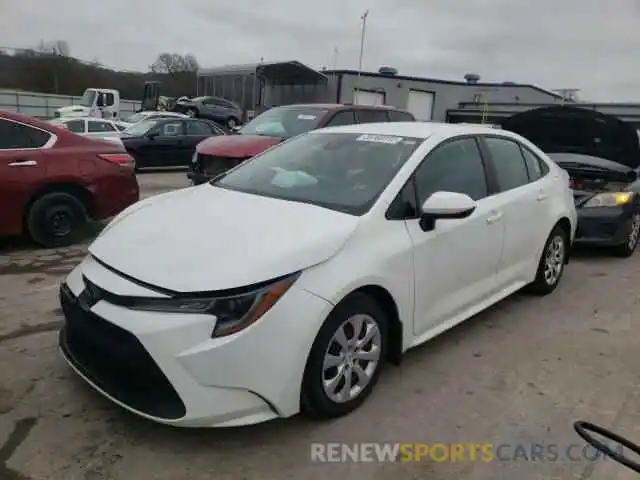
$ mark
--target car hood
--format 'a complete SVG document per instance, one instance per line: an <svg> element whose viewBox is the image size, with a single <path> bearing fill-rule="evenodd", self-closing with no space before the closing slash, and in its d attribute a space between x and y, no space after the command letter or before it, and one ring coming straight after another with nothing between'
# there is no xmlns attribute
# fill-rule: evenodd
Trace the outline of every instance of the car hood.
<svg viewBox="0 0 640 480"><path fill-rule="evenodd" d="M311 205L268 198L223 189L206 184L150 198L135 204L111 222L89 248L89 252L99 260L122 273L149 284L183 293L220 290L247 286L301 270L327 260L338 252L356 229L359 218Z"/></svg>
<svg viewBox="0 0 640 480"><path fill-rule="evenodd" d="M237 134L239 135L228 135L211 137L202 141L198 144L196 149L199 154L224 157L237 158L248 158L261 153L272 146L282 142L283 138L263 136Z"/></svg>
<svg viewBox="0 0 640 480"><path fill-rule="evenodd" d="M90 111L90 108L78 105L70 105L72 106L67 106L57 109L57 112L61 115L59 116L63 118L76 117L83 117L89 115Z"/></svg>

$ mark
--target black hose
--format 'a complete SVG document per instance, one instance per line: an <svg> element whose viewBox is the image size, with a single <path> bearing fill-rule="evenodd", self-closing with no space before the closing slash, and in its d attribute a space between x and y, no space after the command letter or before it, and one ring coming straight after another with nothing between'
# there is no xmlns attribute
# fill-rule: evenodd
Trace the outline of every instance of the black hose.
<svg viewBox="0 0 640 480"><path fill-rule="evenodd" d="M624 465L635 472L640 473L640 463L632 461L624 456L621 452L617 452L613 450L605 444L593 437L589 432L595 433L605 438L613 441L627 448L638 455L640 455L640 446L604 428L588 422L580 421L574 422L574 428L578 435L589 444L601 452L619 463Z"/></svg>

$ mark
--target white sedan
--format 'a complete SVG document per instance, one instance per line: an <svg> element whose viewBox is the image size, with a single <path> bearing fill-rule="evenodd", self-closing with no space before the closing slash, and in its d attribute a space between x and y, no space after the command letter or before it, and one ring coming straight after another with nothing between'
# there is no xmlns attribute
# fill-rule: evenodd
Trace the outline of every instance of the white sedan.
<svg viewBox="0 0 640 480"><path fill-rule="evenodd" d="M562 276L576 228L576 214L567 174L530 142L512 133L489 128L418 122L356 125L317 130L279 144L211 182L141 200L115 218L89 248L89 254L61 285L60 296L66 321L59 340L64 357L82 378L112 401L148 419L177 426L238 426L304 413L323 418L342 416L358 407L373 390L383 365L524 287L540 295L554 291Z"/></svg>
<svg viewBox="0 0 640 480"><path fill-rule="evenodd" d="M120 136L121 132L125 130L126 126L114 121L90 117L82 118L77 118L69 117L49 121L49 123L65 128L77 134L91 138L108 141L123 145Z"/></svg>
<svg viewBox="0 0 640 480"><path fill-rule="evenodd" d="M129 127L144 120L156 119L175 118L188 118L188 116L177 112L163 111L142 111L136 113L125 120L120 122L125 128Z"/></svg>

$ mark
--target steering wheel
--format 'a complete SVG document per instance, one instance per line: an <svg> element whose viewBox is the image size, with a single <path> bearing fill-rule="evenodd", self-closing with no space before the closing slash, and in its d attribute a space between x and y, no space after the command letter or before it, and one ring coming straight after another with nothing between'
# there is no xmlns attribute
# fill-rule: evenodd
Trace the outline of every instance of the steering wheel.
<svg viewBox="0 0 640 480"><path fill-rule="evenodd" d="M588 422L582 421L576 421L573 426L577 434L585 441L596 449L617 462L640 474L640 463L632 461L619 452L613 450L602 442L594 438L589 432L595 433L605 438L613 441L627 448L636 454L640 456L640 446L619 435L604 428Z"/></svg>

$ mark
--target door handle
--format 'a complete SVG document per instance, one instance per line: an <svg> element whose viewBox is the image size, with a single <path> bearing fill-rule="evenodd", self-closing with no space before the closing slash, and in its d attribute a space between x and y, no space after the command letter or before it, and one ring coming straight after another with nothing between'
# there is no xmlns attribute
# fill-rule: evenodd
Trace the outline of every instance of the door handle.
<svg viewBox="0 0 640 480"><path fill-rule="evenodd" d="M36 161L32 160L23 160L14 162L8 164L9 167L24 167L37 166L38 164Z"/></svg>
<svg viewBox="0 0 640 480"><path fill-rule="evenodd" d="M502 218L503 214L502 212L496 212L487 218L487 224L492 224L496 222Z"/></svg>

